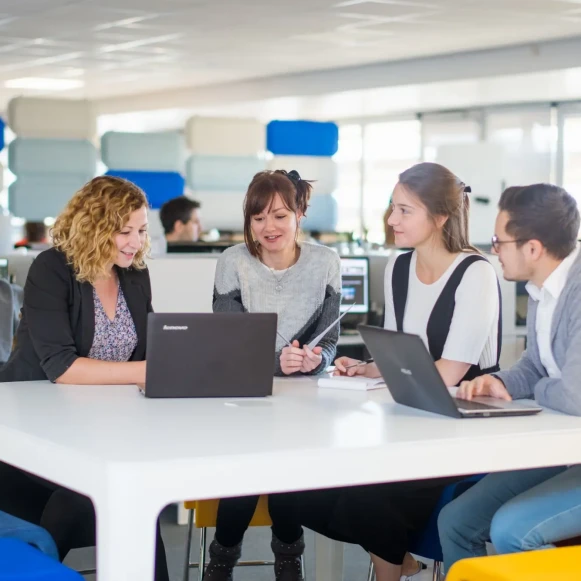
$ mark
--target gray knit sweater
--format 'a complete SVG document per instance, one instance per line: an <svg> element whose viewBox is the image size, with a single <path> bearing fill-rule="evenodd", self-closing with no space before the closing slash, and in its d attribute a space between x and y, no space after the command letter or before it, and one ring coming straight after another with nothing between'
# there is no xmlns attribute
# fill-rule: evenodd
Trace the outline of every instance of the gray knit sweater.
<svg viewBox="0 0 581 581"><path fill-rule="evenodd" d="M228 249L220 255L216 268L213 303L213 312L247 312L278 313L278 331L289 341L298 340L302 347L320 333L338 317L341 299L340 259L336 252L324 246L303 242L301 246L301 253L297 262L287 271L274 273L261 262L250 254L244 243ZM323 362L311 373L319 373L332 363L335 356L340 327L336 324L319 343L322 348ZM287 344L277 335L275 375L283 375L280 366L281 349Z"/></svg>

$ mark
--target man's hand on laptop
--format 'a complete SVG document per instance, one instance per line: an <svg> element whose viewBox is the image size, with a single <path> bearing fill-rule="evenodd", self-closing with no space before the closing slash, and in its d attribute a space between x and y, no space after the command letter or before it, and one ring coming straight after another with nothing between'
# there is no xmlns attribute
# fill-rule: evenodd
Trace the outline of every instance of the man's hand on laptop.
<svg viewBox="0 0 581 581"><path fill-rule="evenodd" d="M508 401L513 401L502 381L491 375L483 375L471 381L465 381L460 384L457 392L456 397L462 399L470 400L474 397L483 396L491 397Z"/></svg>

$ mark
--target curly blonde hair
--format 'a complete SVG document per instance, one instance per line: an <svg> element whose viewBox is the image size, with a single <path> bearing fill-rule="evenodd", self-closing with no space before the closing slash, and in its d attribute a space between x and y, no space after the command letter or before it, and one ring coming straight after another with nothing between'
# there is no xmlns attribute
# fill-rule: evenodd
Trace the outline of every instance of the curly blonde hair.
<svg viewBox="0 0 581 581"><path fill-rule="evenodd" d="M54 246L65 254L68 263L73 266L78 281L93 283L100 277L109 275L108 270L117 253L114 237L126 224L132 212L148 206L147 198L142 190L134 184L126 180L110 176L101 176L93 179L76 192L63 211L58 217L51 232ZM150 247L149 235L146 235L145 243L135 257L131 267L138 269L145 269L145 259Z"/></svg>

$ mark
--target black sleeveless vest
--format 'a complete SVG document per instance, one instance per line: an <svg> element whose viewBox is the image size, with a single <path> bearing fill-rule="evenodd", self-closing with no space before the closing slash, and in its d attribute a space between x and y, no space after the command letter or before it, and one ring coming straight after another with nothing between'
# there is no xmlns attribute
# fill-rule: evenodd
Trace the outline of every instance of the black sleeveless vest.
<svg viewBox="0 0 581 581"><path fill-rule="evenodd" d="M479 260L487 261L483 256L476 254L469 256L460 262L445 285L433 308L429 318L426 331L430 353L435 362L441 359L450 328L455 308L455 293L468 267ZM392 291L396 322L398 332L403 331L403 323L408 291L410 266L413 252L409 252L399 256L395 262L392 277ZM500 371L499 362L502 344L502 306L500 285L498 282L499 310L496 365L482 370L478 364L472 365L462 380L470 380L482 375Z"/></svg>

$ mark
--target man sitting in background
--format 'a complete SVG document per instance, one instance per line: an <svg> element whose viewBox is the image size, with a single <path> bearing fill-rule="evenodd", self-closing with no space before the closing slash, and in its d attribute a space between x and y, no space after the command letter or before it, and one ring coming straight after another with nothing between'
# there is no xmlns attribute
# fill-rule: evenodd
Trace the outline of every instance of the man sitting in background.
<svg viewBox="0 0 581 581"><path fill-rule="evenodd" d="M185 196L181 196L167 201L162 206L159 213L160 219L163 227L166 240L169 243L179 243L198 242L201 232L201 224L199 214L200 203Z"/></svg>

